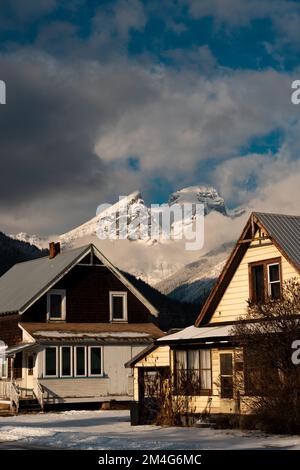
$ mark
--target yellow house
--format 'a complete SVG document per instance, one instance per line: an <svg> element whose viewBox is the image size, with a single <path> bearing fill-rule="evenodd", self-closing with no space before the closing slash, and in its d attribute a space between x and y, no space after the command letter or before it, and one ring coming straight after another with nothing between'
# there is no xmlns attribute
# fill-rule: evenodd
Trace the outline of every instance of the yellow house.
<svg viewBox="0 0 300 470"><path fill-rule="evenodd" d="M189 395L193 413L201 415L205 412L213 414L233 414L242 412L240 394L235 392L234 381L238 373L244 374L243 351L235 345L231 330L235 323L246 315L248 300L263 301L267 296L274 299L280 296L282 283L291 278L299 277L300 269L300 217L254 212L250 217L225 266L215 286L202 309L194 325L156 340L154 344L129 361L125 366L134 368L134 399L141 407L147 398L149 378L159 375L163 379L169 373L172 380L173 395ZM242 393L247 398L247 391L244 386Z"/></svg>

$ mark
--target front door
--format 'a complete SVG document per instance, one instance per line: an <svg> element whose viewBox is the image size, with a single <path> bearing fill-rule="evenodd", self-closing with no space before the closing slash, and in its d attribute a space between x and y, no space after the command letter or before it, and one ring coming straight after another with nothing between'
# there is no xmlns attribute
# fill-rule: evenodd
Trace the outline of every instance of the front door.
<svg viewBox="0 0 300 470"><path fill-rule="evenodd" d="M26 389L33 389L33 375L35 359L35 355L32 353L28 352L26 353L25 354L25 385Z"/></svg>

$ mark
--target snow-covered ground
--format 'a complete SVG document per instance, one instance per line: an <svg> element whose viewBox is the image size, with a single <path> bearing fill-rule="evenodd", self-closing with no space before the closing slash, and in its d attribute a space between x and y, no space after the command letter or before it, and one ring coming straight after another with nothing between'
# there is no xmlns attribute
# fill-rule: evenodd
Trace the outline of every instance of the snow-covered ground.
<svg viewBox="0 0 300 470"><path fill-rule="evenodd" d="M146 426L130 426L129 411L68 411L68 412L21 415L12 417L0 417L0 448L10 446L18 448L89 449L101 450L146 449L157 450L161 449L168 450L231 449L285 449L300 450L300 436L289 436L267 435L257 432L230 430L219 430L194 428L181 428Z"/></svg>

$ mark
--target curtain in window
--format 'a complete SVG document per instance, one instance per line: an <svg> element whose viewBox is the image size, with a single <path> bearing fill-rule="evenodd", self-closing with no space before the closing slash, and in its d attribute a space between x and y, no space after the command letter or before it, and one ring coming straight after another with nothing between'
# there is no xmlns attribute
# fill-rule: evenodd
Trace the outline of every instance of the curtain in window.
<svg viewBox="0 0 300 470"><path fill-rule="evenodd" d="M201 350L200 353L200 365L201 373L200 371L201 388L207 390L211 389L211 355L210 350Z"/></svg>
<svg viewBox="0 0 300 470"><path fill-rule="evenodd" d="M177 350L176 353L176 366L177 370L186 370L187 368L187 355L186 351Z"/></svg>

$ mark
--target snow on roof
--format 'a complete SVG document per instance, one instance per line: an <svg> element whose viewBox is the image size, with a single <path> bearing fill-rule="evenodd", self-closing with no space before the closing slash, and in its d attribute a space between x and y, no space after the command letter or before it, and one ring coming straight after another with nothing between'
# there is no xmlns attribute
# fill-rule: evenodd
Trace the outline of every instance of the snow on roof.
<svg viewBox="0 0 300 470"><path fill-rule="evenodd" d="M175 340L198 339L206 339L220 337L224 337L231 336L231 331L233 327L233 324L226 325L219 326L199 327L195 327L194 325L186 328L180 331L163 337L157 340L157 342L167 342Z"/></svg>
<svg viewBox="0 0 300 470"><path fill-rule="evenodd" d="M148 333L127 331L121 332L114 332L90 333L84 332L80 333L59 331L45 331L42 330L34 332L34 336L41 338L81 338L85 337L94 338L105 338L109 337L120 338L142 338L152 336Z"/></svg>

